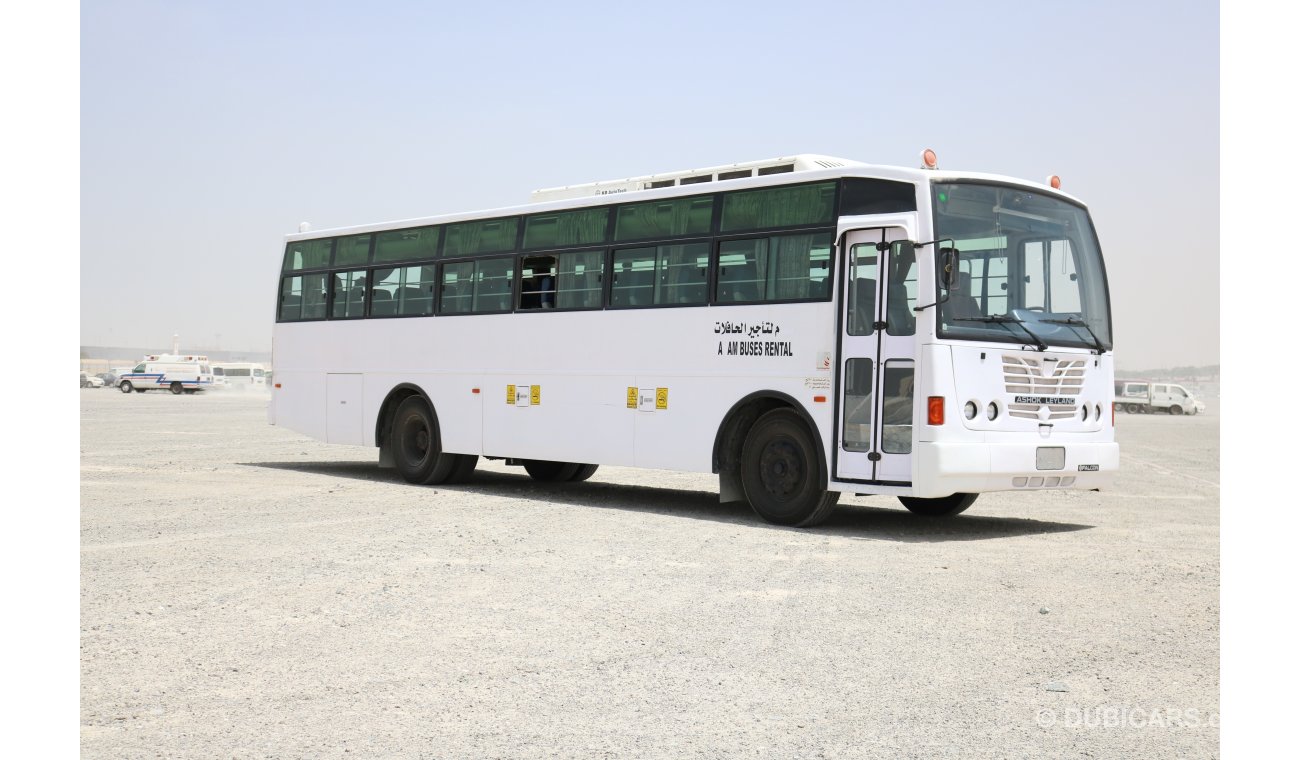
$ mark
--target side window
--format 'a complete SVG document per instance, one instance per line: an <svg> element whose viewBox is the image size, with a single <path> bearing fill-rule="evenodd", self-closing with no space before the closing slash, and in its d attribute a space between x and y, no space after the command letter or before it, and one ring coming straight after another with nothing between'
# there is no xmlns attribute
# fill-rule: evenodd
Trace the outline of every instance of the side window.
<svg viewBox="0 0 1300 760"><path fill-rule="evenodd" d="M366 274L365 270L332 273L332 302L331 317L335 319L357 318L365 315Z"/></svg>
<svg viewBox="0 0 1300 760"><path fill-rule="evenodd" d="M609 215L608 206L567 212L535 215L526 217L523 248L527 249L585 245L601 243L605 240Z"/></svg>
<svg viewBox="0 0 1300 760"><path fill-rule="evenodd" d="M563 253L559 257L557 305L563 309L599 308L602 303L605 258L603 251Z"/></svg>
<svg viewBox="0 0 1300 760"><path fill-rule="evenodd" d="M515 248L519 220L517 216L508 218L481 220L450 225L446 227L443 256L451 257L509 251Z"/></svg>
<svg viewBox="0 0 1300 760"><path fill-rule="evenodd" d="M521 262L521 278L519 308L523 310L552 309L556 307L557 280L556 275L556 255L524 257Z"/></svg>
<svg viewBox="0 0 1300 760"><path fill-rule="evenodd" d="M433 313L433 291L436 283L434 264L396 268L376 269L372 271L372 277L370 317L396 316L425 316Z"/></svg>
<svg viewBox="0 0 1300 760"><path fill-rule="evenodd" d="M132 371L135 373L142 373L146 371L146 364L142 363L136 366Z"/></svg>
<svg viewBox="0 0 1300 760"><path fill-rule="evenodd" d="M472 307L475 263L471 261L448 264L443 266L439 295L439 313L448 314L469 313Z"/></svg>
<svg viewBox="0 0 1300 760"><path fill-rule="evenodd" d="M284 278L282 285L280 312L280 321L292 321L321 319L326 316L327 295L326 290L326 273L320 273Z"/></svg>
<svg viewBox="0 0 1300 760"><path fill-rule="evenodd" d="M708 234L711 227L714 203L713 196L691 197L620 206L617 211L615 241L630 241L657 238Z"/></svg>
<svg viewBox="0 0 1300 760"><path fill-rule="evenodd" d="M377 263L419 260L433 260L436 256L440 228L436 226L420 227L377 233L373 261Z"/></svg>
<svg viewBox="0 0 1300 760"><path fill-rule="evenodd" d="M513 297L514 257L482 260L475 262L476 267L474 289L473 311L477 313L510 311L512 307Z"/></svg>
<svg viewBox="0 0 1300 760"><path fill-rule="evenodd" d="M652 306L654 295L654 281L657 264L656 249L652 247L620 250L614 251L610 303L612 307Z"/></svg>
<svg viewBox="0 0 1300 760"><path fill-rule="evenodd" d="M291 242L286 246L286 250L283 269L287 272L308 269L327 268L330 264L331 255L334 239L317 239Z"/></svg>
<svg viewBox="0 0 1300 760"><path fill-rule="evenodd" d="M333 267L365 265L369 263L371 234L362 234L338 238L335 245Z"/></svg>
<svg viewBox="0 0 1300 760"><path fill-rule="evenodd" d="M910 245L902 245L894 243L891 250L889 272L886 284L888 289L886 304L886 332L890 335L901 336L914 335L916 318L913 310L917 301L917 269L914 248Z"/></svg>
<svg viewBox="0 0 1300 760"><path fill-rule="evenodd" d="M717 303L732 303L816 299L828 299L830 294L829 256L832 240L832 233L810 233L725 241L719 245L718 264Z"/></svg>
<svg viewBox="0 0 1300 760"><path fill-rule="evenodd" d="M856 336L871 335L874 331L876 296L878 276L877 271L877 250L874 244L856 244L850 250L848 301L848 334Z"/></svg>
<svg viewBox="0 0 1300 760"><path fill-rule="evenodd" d="M655 279L656 292L654 300L655 304L674 304L683 305L708 303L707 291L709 244L704 242L686 244L657 246L657 275Z"/></svg>

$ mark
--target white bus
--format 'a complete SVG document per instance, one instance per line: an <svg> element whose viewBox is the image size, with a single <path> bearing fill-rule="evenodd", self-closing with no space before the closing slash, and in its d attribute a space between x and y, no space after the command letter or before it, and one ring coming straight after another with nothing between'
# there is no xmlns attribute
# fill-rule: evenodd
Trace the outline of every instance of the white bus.
<svg viewBox="0 0 1300 760"><path fill-rule="evenodd" d="M211 366L216 379L217 385L225 389L244 390L266 390L266 369L261 363L235 362L222 362Z"/></svg>
<svg viewBox="0 0 1300 760"><path fill-rule="evenodd" d="M768 522L806 527L826 519L841 492L895 495L913 512L935 516L961 513L981 492L1103 488L1112 482L1118 463L1111 406L1113 371L1109 298L1100 247L1085 205L1052 187L994 175L879 166L817 156L803 156L541 191L526 206L287 235L279 281L270 421L326 442L378 446L380 462L413 483L463 482L481 457L506 459L541 481L584 480L601 464L717 473L722 501L746 500Z"/></svg>
<svg viewBox="0 0 1300 760"><path fill-rule="evenodd" d="M139 364L119 377L118 386L123 393L142 392L153 389L165 389L176 395L183 393L190 394L213 387L213 375L207 356L196 355L161 354L145 356Z"/></svg>

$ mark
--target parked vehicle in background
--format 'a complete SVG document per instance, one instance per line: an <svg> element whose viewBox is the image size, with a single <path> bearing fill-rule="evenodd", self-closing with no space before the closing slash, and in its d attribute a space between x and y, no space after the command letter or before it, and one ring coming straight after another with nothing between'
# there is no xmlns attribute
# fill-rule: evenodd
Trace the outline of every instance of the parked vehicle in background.
<svg viewBox="0 0 1300 760"><path fill-rule="evenodd" d="M88 388L103 387L105 383L103 380L97 377L88 375L86 372L80 372L80 388Z"/></svg>
<svg viewBox="0 0 1300 760"><path fill-rule="evenodd" d="M144 360L130 371L122 376L118 386L123 393L138 392L153 389L166 389L177 395L183 393L193 393L213 387L213 375L207 356L162 354L146 356Z"/></svg>
<svg viewBox="0 0 1300 760"><path fill-rule="evenodd" d="M231 389L242 390L254 389L263 390L267 389L266 380L266 371L263 365L259 363L238 362L240 363L224 362L220 364L213 364L213 372L215 377L222 378L219 384Z"/></svg>
<svg viewBox="0 0 1300 760"><path fill-rule="evenodd" d="M1131 414L1145 413L1166 412L1172 415L1197 414L1205 411L1207 406L1183 386L1169 383L1154 383L1146 381L1130 381L1116 380L1115 385L1115 397L1114 401L1116 408Z"/></svg>
<svg viewBox="0 0 1300 760"><path fill-rule="evenodd" d="M105 386L114 387L118 384L119 380L118 374L110 371L110 372L97 373L96 377L102 380Z"/></svg>

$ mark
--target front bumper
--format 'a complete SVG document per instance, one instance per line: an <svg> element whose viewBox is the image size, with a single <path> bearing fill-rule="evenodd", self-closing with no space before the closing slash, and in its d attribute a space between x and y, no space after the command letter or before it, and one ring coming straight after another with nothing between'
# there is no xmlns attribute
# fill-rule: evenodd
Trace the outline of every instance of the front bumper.
<svg viewBox="0 0 1300 760"><path fill-rule="evenodd" d="M1118 470L1119 448L1115 442L1088 442L1072 443L1055 441L1050 443L969 443L919 442L914 448L914 492L917 497L932 498L958 493L1062 489L1091 490L1110 487ZM1065 448L1065 465L1061 469L1038 470L1038 449L1043 446Z"/></svg>

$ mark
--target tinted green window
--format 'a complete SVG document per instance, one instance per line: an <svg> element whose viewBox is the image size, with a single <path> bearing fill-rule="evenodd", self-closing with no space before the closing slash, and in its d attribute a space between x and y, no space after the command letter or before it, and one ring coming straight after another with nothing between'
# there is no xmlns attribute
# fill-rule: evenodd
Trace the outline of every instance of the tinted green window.
<svg viewBox="0 0 1300 760"><path fill-rule="evenodd" d="M624 241L698 234L706 234L710 231L714 204L714 196L702 196L619 206L616 220L615 241Z"/></svg>
<svg viewBox="0 0 1300 760"><path fill-rule="evenodd" d="M721 228L723 232L802 225L831 224L834 218L835 182L810 185L799 185L730 193L724 196Z"/></svg>
<svg viewBox="0 0 1300 760"><path fill-rule="evenodd" d="M511 218L477 221L451 225L446 228L446 239L443 256L450 257L514 250L518 225L518 217Z"/></svg>
<svg viewBox="0 0 1300 760"><path fill-rule="evenodd" d="M284 272L308 269L325 268L329 266L333 242L332 238L292 242L287 245L284 262Z"/></svg>
<svg viewBox="0 0 1300 760"><path fill-rule="evenodd" d="M401 261L432 260L436 256L440 227L430 226L377 233L373 262L377 263Z"/></svg>
<svg viewBox="0 0 1300 760"><path fill-rule="evenodd" d="M707 303L707 286L709 243L678 244L619 250L614 253L615 273L611 302L613 306L682 305Z"/></svg>
<svg viewBox="0 0 1300 760"><path fill-rule="evenodd" d="M338 238L336 242L333 263L334 267L363 265L369 263L371 234L363 234Z"/></svg>
<svg viewBox="0 0 1300 760"><path fill-rule="evenodd" d="M439 314L469 313L472 307L475 263L471 261L444 265L443 269L439 300Z"/></svg>
<svg viewBox="0 0 1300 760"><path fill-rule="evenodd" d="M331 317L335 319L356 318L364 316L366 288L366 270L361 270L345 272L332 273L333 300Z"/></svg>
<svg viewBox="0 0 1300 760"><path fill-rule="evenodd" d="M573 245L597 244L604 241L607 229L609 208L596 208L569 212L529 216L526 220L523 247L527 249L555 247Z"/></svg>
<svg viewBox="0 0 1300 760"><path fill-rule="evenodd" d="M475 262L477 266L475 277L474 299L473 312L488 312L507 311L511 309L513 301L513 258L499 258Z"/></svg>
<svg viewBox="0 0 1300 760"><path fill-rule="evenodd" d="M558 308L599 308L602 302L604 258L604 253L600 251L563 253L558 257L557 302Z"/></svg>
<svg viewBox="0 0 1300 760"><path fill-rule="evenodd" d="M370 313L371 317L421 315L433 314L433 292L435 285L435 265L425 265L397 268L372 270L373 284L370 293L371 302Z"/></svg>
<svg viewBox="0 0 1300 760"><path fill-rule="evenodd" d="M439 313L474 313L510 311L513 300L513 258L498 258L444 265L440 293Z"/></svg>
<svg viewBox="0 0 1300 760"><path fill-rule="evenodd" d="M325 318L326 311L326 273L288 277L283 280L279 315L280 321L293 321Z"/></svg>
<svg viewBox="0 0 1300 760"><path fill-rule="evenodd" d="M829 298L831 283L829 274L832 232L811 234L773 236L741 240L725 241L719 246L717 297L718 303L735 303Z"/></svg>

